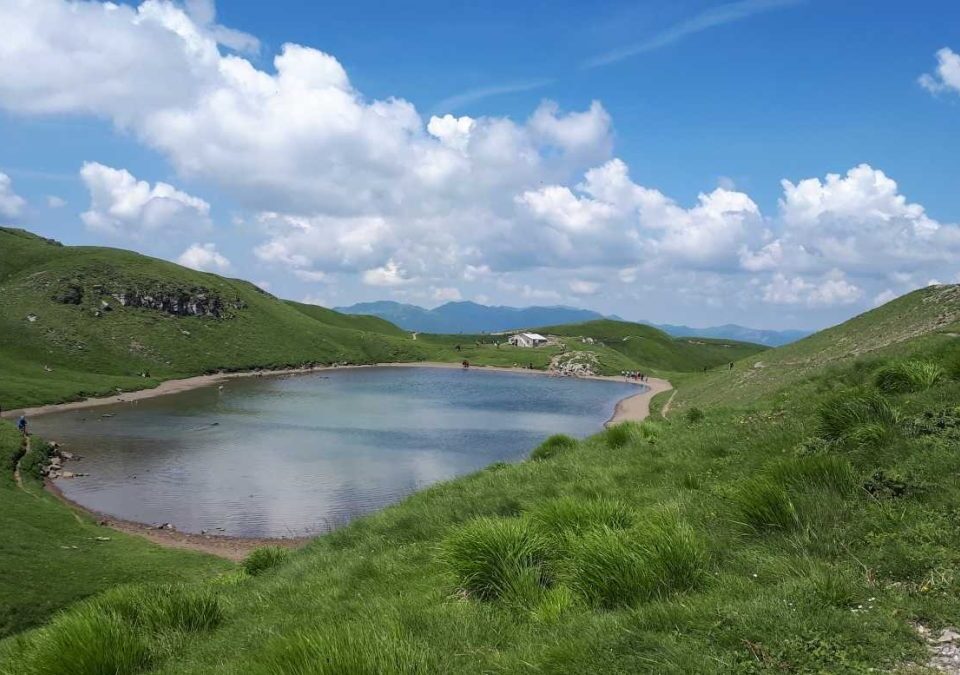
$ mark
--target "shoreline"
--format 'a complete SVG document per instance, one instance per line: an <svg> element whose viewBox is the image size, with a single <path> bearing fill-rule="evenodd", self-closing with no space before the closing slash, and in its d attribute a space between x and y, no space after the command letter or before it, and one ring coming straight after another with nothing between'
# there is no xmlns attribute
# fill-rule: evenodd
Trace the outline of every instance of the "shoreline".
<svg viewBox="0 0 960 675"><path fill-rule="evenodd" d="M460 363L423 361L419 362L395 362L333 366L315 366L303 368L272 370L258 370L218 373L163 381L156 387L62 403L48 404L2 411L0 418L13 419L22 415L33 417L59 412L91 408L119 403L126 403L178 393L215 385L234 379L253 377L277 377L345 369L414 367L464 369ZM611 417L603 426L607 427L626 421L641 421L649 415L649 402L656 394L672 389L670 382L659 378L649 378L643 382L625 382L621 376L591 375L587 376L568 376L574 379L584 379L625 383L645 387L644 391L627 396L618 402ZM557 376L549 371L515 367L473 365L469 368L485 371L547 376Z"/></svg>
<svg viewBox="0 0 960 675"><path fill-rule="evenodd" d="M224 558L239 563L254 549L265 546L279 546L292 549L299 548L323 533L304 537L276 538L255 538L226 535L215 535L184 532L174 529L163 528L135 521L131 521L93 510L72 500L51 480L44 478L43 488L73 512L76 518L78 512L94 521L96 525L127 534L143 538L162 547L196 551Z"/></svg>
<svg viewBox="0 0 960 675"><path fill-rule="evenodd" d="M161 546L201 552L240 562L254 549L268 545L298 548L323 533L293 538L252 538L183 532L119 518L90 509L68 498L54 481L44 478L44 489L76 514L82 513L99 525L127 534L141 537ZM12 418L20 415L35 416L147 399L215 385L234 379L250 377L278 377L334 370L386 367L392 368L417 367L455 369L463 369L462 364L443 362L406 362L312 367L295 369L246 371L231 373L220 373L166 381L153 388L59 404L50 404L3 412L2 417ZM610 418L602 425L605 429L625 421L641 421L649 416L650 401L656 394L672 389L670 382L657 378L649 378L643 382L624 381L620 376L589 375L571 378L625 383L643 387L642 391L629 395L618 401ZM499 366L469 366L484 371L546 376L557 376L549 371Z"/></svg>

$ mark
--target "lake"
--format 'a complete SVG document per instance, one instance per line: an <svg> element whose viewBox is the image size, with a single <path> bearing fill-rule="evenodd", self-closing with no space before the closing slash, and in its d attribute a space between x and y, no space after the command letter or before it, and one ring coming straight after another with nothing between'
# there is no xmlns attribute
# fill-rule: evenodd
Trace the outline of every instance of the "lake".
<svg viewBox="0 0 960 675"><path fill-rule="evenodd" d="M173 523L179 530L248 537L287 537L322 532L392 503L425 486L478 470L496 461L519 461L548 436L560 432L581 438L599 431L619 400L640 390L633 384L488 371L418 367L379 367L331 370L291 376L233 379L223 384L139 401L38 416L31 421L31 431L83 456L82 461L69 463L67 469L89 475L56 482L66 496L83 506L119 518L148 523Z"/></svg>

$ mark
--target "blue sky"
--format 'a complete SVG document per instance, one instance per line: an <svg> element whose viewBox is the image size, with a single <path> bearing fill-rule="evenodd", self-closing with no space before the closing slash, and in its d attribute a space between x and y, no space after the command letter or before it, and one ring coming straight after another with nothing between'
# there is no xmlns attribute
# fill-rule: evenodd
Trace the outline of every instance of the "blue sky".
<svg viewBox="0 0 960 675"><path fill-rule="evenodd" d="M0 50L0 168L13 201L0 220L72 243L118 246L253 280L279 295L333 305L373 299L395 299L428 305L459 298L515 305L568 303L634 318L700 325L730 321L765 327L822 327L925 283L960 281L960 65L960 7L952 2L879 3L874 1L776 0L575 3L571 2L229 3L214 8L208 3L127 5L125 13L49 0L28 9L11 0L0 0L0 18L25 40ZM223 57L275 81L266 93L224 75ZM289 52L285 78L274 60L288 42L312 49ZM89 42L64 45L63 32L82 24ZM429 123L448 114L449 135Z"/></svg>

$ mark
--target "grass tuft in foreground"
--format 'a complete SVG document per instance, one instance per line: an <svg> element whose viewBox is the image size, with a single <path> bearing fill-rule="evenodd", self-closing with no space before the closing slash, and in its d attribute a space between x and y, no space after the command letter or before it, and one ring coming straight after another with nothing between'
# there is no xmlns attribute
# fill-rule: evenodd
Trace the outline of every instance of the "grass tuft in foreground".
<svg viewBox="0 0 960 675"><path fill-rule="evenodd" d="M876 373L875 382L877 387L880 391L890 394L911 393L930 389L946 376L946 371L940 365L926 361L914 360L907 360L894 363L883 367Z"/></svg>
<svg viewBox="0 0 960 675"><path fill-rule="evenodd" d="M526 519L516 518L503 519L481 518L464 525L453 533L442 545L441 556L457 579L459 586L471 596L484 600L491 600L510 595L512 591L524 590L532 581L540 585L546 585L546 573L544 565L550 556L548 541Z"/></svg>
<svg viewBox="0 0 960 675"><path fill-rule="evenodd" d="M256 576L264 573L282 565L289 558L290 552L288 549L278 546L265 546L253 550L244 560L242 564L245 571L252 576Z"/></svg>

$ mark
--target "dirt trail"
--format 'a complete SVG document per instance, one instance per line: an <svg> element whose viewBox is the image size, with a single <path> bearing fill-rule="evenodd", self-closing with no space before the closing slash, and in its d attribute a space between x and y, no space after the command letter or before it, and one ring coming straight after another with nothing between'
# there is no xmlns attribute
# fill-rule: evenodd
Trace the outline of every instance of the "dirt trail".
<svg viewBox="0 0 960 675"><path fill-rule="evenodd" d="M661 416L666 419L667 416L675 396L678 390L674 389L670 396L668 400L664 405L661 411Z"/></svg>
<svg viewBox="0 0 960 675"><path fill-rule="evenodd" d="M24 492L34 498L39 499L38 495L26 488L23 481L21 469L21 463L31 451L30 436L25 436L21 443L21 447L22 451L14 466L14 480L17 487Z"/></svg>

